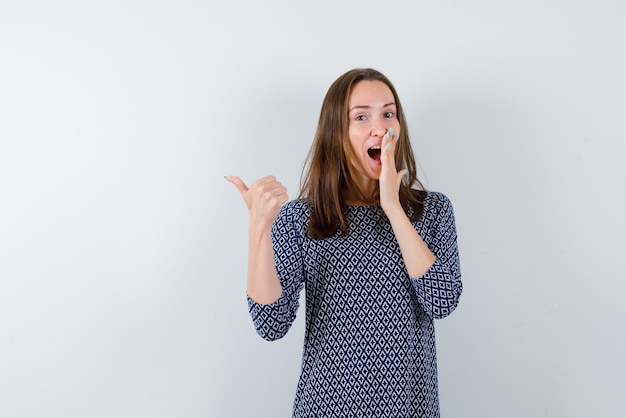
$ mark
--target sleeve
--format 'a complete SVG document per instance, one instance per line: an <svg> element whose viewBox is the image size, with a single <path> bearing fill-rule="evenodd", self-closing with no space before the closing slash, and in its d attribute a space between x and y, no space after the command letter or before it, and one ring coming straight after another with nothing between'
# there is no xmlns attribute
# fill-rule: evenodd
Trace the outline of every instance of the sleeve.
<svg viewBox="0 0 626 418"><path fill-rule="evenodd" d="M432 218L427 220L427 244L436 257L436 261L421 278L411 278L420 306L431 317L437 319L445 318L457 307L462 290L462 286L456 230L452 205L448 198L441 194L437 194L431 208L426 208L423 216Z"/></svg>
<svg viewBox="0 0 626 418"><path fill-rule="evenodd" d="M269 342L282 338L290 328L295 318L299 305L299 294L303 287L304 276L303 271L303 265L302 236L295 225L294 219L297 215L293 205L287 204L282 207L272 228L272 238L275 262L279 279L283 289L280 298L272 304L259 304L247 296L249 311L254 325L258 334Z"/></svg>

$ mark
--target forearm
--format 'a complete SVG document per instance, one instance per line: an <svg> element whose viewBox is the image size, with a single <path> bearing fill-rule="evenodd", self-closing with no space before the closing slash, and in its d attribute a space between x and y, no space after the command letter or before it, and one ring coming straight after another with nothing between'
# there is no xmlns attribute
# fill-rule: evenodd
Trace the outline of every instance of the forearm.
<svg viewBox="0 0 626 418"><path fill-rule="evenodd" d="M392 226L395 236L400 248L409 276L413 278L418 278L423 276L430 268L436 260L435 256L425 243L408 218L401 206L398 207L385 212Z"/></svg>
<svg viewBox="0 0 626 418"><path fill-rule="evenodd" d="M257 228L251 223L249 233L248 267L247 280L247 291L248 295L253 301L263 304L270 304L279 299L282 293L282 287L278 277L274 258L274 254L270 229L266 228Z"/></svg>

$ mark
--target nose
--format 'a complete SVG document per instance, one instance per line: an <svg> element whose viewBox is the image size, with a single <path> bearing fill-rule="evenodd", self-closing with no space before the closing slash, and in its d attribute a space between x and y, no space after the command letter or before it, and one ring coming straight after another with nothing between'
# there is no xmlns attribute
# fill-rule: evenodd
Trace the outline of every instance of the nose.
<svg viewBox="0 0 626 418"><path fill-rule="evenodd" d="M374 121L372 125L372 132L373 136L379 136L381 137L385 135L388 130L388 128L384 122L382 121Z"/></svg>

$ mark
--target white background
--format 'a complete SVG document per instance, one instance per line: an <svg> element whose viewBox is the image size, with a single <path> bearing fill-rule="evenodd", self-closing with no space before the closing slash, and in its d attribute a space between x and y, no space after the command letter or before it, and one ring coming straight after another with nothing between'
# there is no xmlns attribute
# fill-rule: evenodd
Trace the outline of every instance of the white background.
<svg viewBox="0 0 626 418"><path fill-rule="evenodd" d="M620 0L432 1L128 1L0 1L0 417L289 417L299 369L303 332L303 310L291 332L281 341L269 344L254 334L245 299L247 213L236 190L222 176L235 173L249 182L266 174L276 174L296 197L302 165L311 142L324 93L335 78L353 67L371 66L387 74L398 88L408 118L413 144L428 188L446 193L455 206L464 285L460 306L452 316L436 323L442 417L624 417L626 384L624 279L626 147L626 3Z"/></svg>

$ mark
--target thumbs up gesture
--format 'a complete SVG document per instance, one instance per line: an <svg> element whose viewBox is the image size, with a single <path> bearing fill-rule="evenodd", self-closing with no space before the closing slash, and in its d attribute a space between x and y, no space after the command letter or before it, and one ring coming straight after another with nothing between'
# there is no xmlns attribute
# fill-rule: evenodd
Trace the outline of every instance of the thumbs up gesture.
<svg viewBox="0 0 626 418"><path fill-rule="evenodd" d="M288 199L287 189L277 180L275 176L268 176L258 179L249 187L245 184L243 180L236 176L226 176L226 179L236 186L249 211L250 219L250 225L261 230L269 230L271 227L281 207Z"/></svg>

